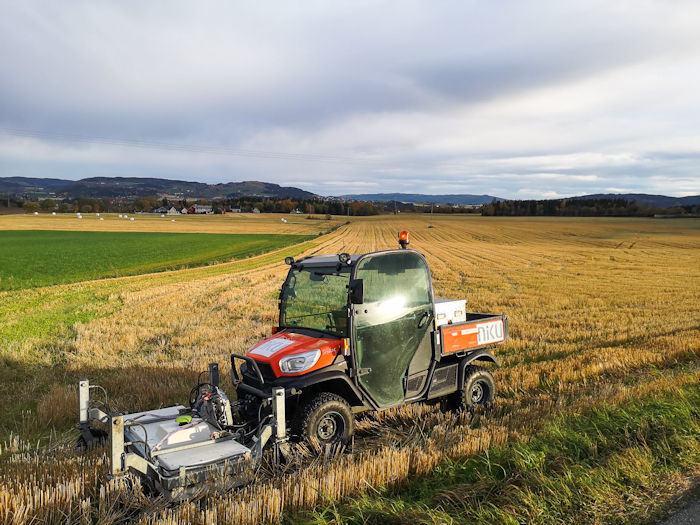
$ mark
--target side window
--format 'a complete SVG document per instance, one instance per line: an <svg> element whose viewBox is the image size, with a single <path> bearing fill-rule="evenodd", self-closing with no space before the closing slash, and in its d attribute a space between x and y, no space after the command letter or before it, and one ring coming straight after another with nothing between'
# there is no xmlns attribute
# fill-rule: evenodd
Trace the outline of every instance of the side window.
<svg viewBox="0 0 700 525"><path fill-rule="evenodd" d="M430 279L427 267L422 259L418 255L411 253L396 253L367 258L360 262L357 273L357 278L364 279L365 303L388 302L390 306L416 307L430 302Z"/></svg>

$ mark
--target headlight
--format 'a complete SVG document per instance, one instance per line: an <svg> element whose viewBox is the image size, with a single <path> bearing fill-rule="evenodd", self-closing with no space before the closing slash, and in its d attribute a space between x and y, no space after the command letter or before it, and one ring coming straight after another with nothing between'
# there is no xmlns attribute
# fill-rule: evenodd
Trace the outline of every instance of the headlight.
<svg viewBox="0 0 700 525"><path fill-rule="evenodd" d="M283 373L298 373L307 370L315 365L318 361L321 355L321 350L319 349L314 350L292 355L281 359L279 363L280 368Z"/></svg>

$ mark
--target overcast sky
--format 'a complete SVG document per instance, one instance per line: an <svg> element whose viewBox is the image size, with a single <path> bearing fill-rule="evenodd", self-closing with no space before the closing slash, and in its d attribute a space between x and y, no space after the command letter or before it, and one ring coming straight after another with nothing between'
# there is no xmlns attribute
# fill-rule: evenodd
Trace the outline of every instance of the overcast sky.
<svg viewBox="0 0 700 525"><path fill-rule="evenodd" d="M645 192L678 196L700 194L700 4L697 0L541 2L481 1L312 2L70 1L0 0L0 176L32 176L76 179L93 176L152 176L211 182L258 180L296 186L324 195L376 192L473 193L512 198L552 197L604 192Z"/></svg>

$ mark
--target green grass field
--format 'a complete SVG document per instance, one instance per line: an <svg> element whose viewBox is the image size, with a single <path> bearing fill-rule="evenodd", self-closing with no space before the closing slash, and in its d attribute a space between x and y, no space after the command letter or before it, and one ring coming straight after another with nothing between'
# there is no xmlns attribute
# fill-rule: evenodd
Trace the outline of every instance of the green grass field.
<svg viewBox="0 0 700 525"><path fill-rule="evenodd" d="M303 235L254 234L208 234L132 232L64 231L27 230L21 231L0 231L0 290L15 290L104 278L141 274L203 265L248 257L301 242L311 237Z"/></svg>

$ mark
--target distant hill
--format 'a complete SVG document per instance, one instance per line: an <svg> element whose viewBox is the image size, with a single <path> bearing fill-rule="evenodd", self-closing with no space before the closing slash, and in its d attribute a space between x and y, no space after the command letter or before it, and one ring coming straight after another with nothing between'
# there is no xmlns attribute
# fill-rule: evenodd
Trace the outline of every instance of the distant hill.
<svg viewBox="0 0 700 525"><path fill-rule="evenodd" d="M428 203L461 205L474 204L488 204L494 201L501 201L506 200L498 197L487 195L457 194L436 195L430 194L386 193L379 193L375 194L358 194L344 195L343 198L372 201L394 201L412 203ZM639 205L654 207L668 207L700 204L700 195L684 197L672 197L661 195L625 193L627 194L593 194L571 197L564 200L601 199L622 199L632 202L636 201ZM553 200L551 199L538 199L542 200Z"/></svg>
<svg viewBox="0 0 700 525"><path fill-rule="evenodd" d="M31 198L43 198L52 195L62 198L119 198L132 199L150 196L192 199L201 198L207 199L249 197L267 197L301 199L312 199L320 196L298 188L257 181L232 182L215 184L166 179L129 177L93 177L75 181L50 178L0 177L0 194L27 195ZM494 201L503 201L504 199L489 195L457 194L446 194L376 193L343 195L342 198L364 201L395 201L411 203L470 205L488 204ZM566 200L589 199L624 199L631 202L635 201L641 205L655 207L668 207L688 205L700 205L700 195L684 197L672 197L660 195L625 193L627 194L594 194L571 197Z"/></svg>
<svg viewBox="0 0 700 525"><path fill-rule="evenodd" d="M594 194L572 197L568 200L593 199L623 199L632 202L636 202L641 205L653 207L660 207L689 206L700 205L700 195L681 197L671 197L662 195L646 194L635 194L631 193L623 194L612 194Z"/></svg>
<svg viewBox="0 0 700 525"><path fill-rule="evenodd" d="M18 194L32 192L54 192L72 181L60 179L46 178L10 177L0 177L0 193L13 193Z"/></svg>
<svg viewBox="0 0 700 525"><path fill-rule="evenodd" d="M394 201L412 203L429 203L442 204L469 205L488 204L495 200L499 201L504 199L488 195L456 194L435 195L427 194L391 193L379 193L375 194L357 194L345 195L341 197L358 200L373 201Z"/></svg>
<svg viewBox="0 0 700 525"><path fill-rule="evenodd" d="M166 179L127 177L99 177L87 178L76 181L53 179L12 177L10 178L0 178L0 193L33 194L43 197L52 192L60 197L73 198L87 197L94 198L138 198L150 196L170 196L180 198L206 198L204 199L247 197L251 196L308 199L316 197L313 193L293 187L286 187L271 183L252 181L235 182L212 184Z"/></svg>

